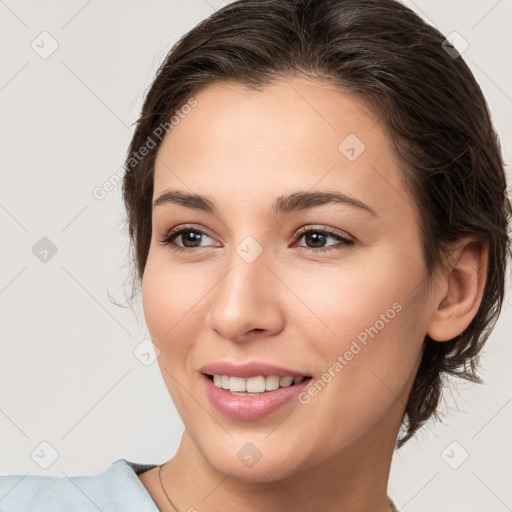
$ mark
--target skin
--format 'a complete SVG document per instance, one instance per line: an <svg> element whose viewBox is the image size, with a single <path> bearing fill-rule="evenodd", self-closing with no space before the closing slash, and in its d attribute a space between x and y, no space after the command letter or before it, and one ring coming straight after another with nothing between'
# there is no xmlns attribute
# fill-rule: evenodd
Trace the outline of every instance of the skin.
<svg viewBox="0 0 512 512"><path fill-rule="evenodd" d="M185 426L180 447L162 471L163 486L178 510L218 511L388 511L387 484L394 447L407 399L422 355L425 333L441 343L461 333L477 312L485 282L486 250L467 237L454 246L450 268L428 284L419 238L419 221L412 197L400 179L399 165L377 117L362 100L323 82L303 77L281 78L257 94L238 84L217 82L195 95L198 103L165 137L156 159L153 200L170 188L207 196L219 209L217 216L170 203L153 209L152 239L141 288L145 318L153 341L160 351L158 362L166 385ZM373 326L396 302L402 307L307 405L296 401L257 421L238 421L221 416L209 403L200 380L199 367L220 360L244 361L255 360L286 366L319 380L365 328ZM345 204L333 203L306 210L271 216L269 209L277 196L300 191L340 191L369 205L378 216ZM170 228L184 224L203 231L200 247L179 254L160 242ZM355 238L354 245L344 245L329 235L324 241L327 252L316 252L312 237L295 235L304 226L332 229ZM162 492L156 468L138 476L161 511L175 510ZM348 159L337 147L350 134L355 134L367 147L353 162ZM250 264L238 255L237 246L248 236L255 238L263 252ZM236 454L249 441L263 454L255 465L246 468ZM178 235L175 245L194 247L189 238Z"/></svg>

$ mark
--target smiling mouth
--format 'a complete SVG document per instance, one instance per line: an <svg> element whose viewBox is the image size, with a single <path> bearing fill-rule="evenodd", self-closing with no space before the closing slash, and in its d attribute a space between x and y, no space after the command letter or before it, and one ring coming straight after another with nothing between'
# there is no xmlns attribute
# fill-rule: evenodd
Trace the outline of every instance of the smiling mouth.
<svg viewBox="0 0 512 512"><path fill-rule="evenodd" d="M224 375L213 374L204 374L215 386L235 395L254 396L284 388L290 387L312 378L311 376L298 376L294 377L288 376L283 377L277 376L258 376L247 378Z"/></svg>

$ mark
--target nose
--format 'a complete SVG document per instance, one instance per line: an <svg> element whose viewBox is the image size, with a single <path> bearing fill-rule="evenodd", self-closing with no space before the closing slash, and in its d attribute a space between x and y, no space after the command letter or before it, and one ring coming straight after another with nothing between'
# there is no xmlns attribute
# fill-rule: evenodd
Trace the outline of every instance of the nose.
<svg viewBox="0 0 512 512"><path fill-rule="evenodd" d="M242 257L234 250L221 279L212 290L211 305L208 316L209 327L226 339L238 343L242 343L253 340L256 335L261 338L276 334L282 330L284 324L283 291L284 286L270 267L271 263L263 251L252 263Z"/></svg>

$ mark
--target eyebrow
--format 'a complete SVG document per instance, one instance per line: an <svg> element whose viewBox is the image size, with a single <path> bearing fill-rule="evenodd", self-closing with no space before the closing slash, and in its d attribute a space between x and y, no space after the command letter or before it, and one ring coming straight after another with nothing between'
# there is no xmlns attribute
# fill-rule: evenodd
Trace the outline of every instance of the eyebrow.
<svg viewBox="0 0 512 512"><path fill-rule="evenodd" d="M270 210L271 214L288 213L294 211L300 211L310 209L331 203L337 203L347 205L365 211L378 218L378 214L370 207L361 201L342 193L333 191L323 191L311 192L302 191L283 196L277 197ZM153 211L158 207L165 204L177 204L192 209L200 210L217 215L218 211L214 204L207 197L178 190L166 190L153 202L152 207Z"/></svg>

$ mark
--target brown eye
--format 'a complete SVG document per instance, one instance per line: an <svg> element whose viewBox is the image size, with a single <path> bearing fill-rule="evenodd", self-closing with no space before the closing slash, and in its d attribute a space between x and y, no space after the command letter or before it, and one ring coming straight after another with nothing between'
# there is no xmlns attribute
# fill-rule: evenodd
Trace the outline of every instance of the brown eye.
<svg viewBox="0 0 512 512"><path fill-rule="evenodd" d="M314 252L320 252L338 249L342 249L349 245L354 245L354 240L345 236L343 236L337 232L324 229L314 229L310 228L302 231L297 237L299 240L303 238L307 245L297 246L303 249L310 249ZM334 247L326 246L326 243L329 238L337 240L340 244L334 244Z"/></svg>
<svg viewBox="0 0 512 512"><path fill-rule="evenodd" d="M201 230L191 227L181 227L171 229L160 241L160 245L168 245L173 250L180 252L192 251L197 248L204 247L200 245L203 236L210 238L208 234ZM181 244L176 243L177 239L181 239Z"/></svg>

